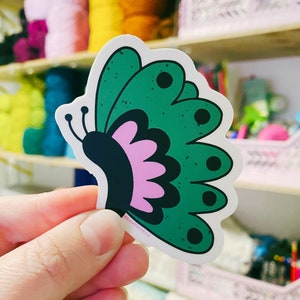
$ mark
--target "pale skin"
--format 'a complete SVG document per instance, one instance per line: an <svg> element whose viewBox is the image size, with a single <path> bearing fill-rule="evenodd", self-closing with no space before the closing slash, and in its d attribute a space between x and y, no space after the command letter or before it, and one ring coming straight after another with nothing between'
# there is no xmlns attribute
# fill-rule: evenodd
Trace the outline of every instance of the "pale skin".
<svg viewBox="0 0 300 300"><path fill-rule="evenodd" d="M95 210L97 195L97 187L83 187L57 190L52 192L35 195L0 197L0 299L11 300L23 299L38 300L82 299L91 300L125 300L127 296L124 286L136 280L144 275L148 267L148 254L145 248L133 242L132 237L125 233L121 218L115 213L109 210Z"/></svg>

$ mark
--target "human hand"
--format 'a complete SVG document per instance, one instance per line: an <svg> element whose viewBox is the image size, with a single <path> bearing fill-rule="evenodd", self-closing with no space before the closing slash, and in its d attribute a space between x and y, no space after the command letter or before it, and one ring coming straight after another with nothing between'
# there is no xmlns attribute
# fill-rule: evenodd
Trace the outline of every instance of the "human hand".
<svg viewBox="0 0 300 300"><path fill-rule="evenodd" d="M95 210L97 194L97 187L85 187L65 189L36 195L9 196L0 198L0 299L10 300L21 299L39 300L56 299L117 300L126 299L126 293L122 287L144 275L148 267L148 255L144 248L137 244L132 244L133 240L124 230L121 219L117 214L109 210Z"/></svg>

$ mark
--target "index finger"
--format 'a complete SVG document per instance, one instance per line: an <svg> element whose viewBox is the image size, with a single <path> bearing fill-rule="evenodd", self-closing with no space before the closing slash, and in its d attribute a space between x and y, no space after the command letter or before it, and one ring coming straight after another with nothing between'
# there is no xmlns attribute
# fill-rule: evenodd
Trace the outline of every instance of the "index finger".
<svg viewBox="0 0 300 300"><path fill-rule="evenodd" d="M7 196L0 198L0 256L5 253L13 249L19 244L29 241L73 216L86 211L94 210L96 206L97 196L97 186L85 186L80 187L57 190L50 192L33 195L29 195Z"/></svg>

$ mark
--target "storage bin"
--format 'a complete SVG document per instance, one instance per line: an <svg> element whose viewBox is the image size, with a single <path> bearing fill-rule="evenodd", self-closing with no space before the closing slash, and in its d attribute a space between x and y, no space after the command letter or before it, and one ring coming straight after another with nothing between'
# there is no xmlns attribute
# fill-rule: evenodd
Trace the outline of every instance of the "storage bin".
<svg viewBox="0 0 300 300"><path fill-rule="evenodd" d="M300 190L300 131L299 131L286 141L263 141L251 139L239 140L237 139L232 141L240 151L243 159L243 170L238 180L239 182L256 183L262 182L265 186L270 185L277 187L287 188L291 190L294 189L298 191Z"/></svg>
<svg viewBox="0 0 300 300"><path fill-rule="evenodd" d="M216 36L228 35L232 36L244 33L255 33L255 31L261 32L265 29L269 29L273 27L280 28L285 25L290 27L294 24L299 26L300 18L300 2L296 0L207 0L181 0L179 7L179 27L178 36L185 39L198 37L197 38L205 37L209 39Z"/></svg>
<svg viewBox="0 0 300 300"><path fill-rule="evenodd" d="M237 274L233 274L209 265L198 266L180 262L178 268L178 277L177 292L190 298L197 300L201 299L220 300L300 300L300 279L283 287L268 283Z"/></svg>

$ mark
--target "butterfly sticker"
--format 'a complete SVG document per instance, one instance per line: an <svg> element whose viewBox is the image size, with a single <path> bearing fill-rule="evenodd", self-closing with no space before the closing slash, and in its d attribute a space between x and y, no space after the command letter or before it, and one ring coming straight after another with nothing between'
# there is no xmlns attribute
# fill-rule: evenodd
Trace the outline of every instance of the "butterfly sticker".
<svg viewBox="0 0 300 300"><path fill-rule="evenodd" d="M184 53L175 49L160 49L150 50L139 38L129 35L122 35L113 39L104 46L97 56L90 72L85 94L68 104L59 107L56 113L56 120L65 139L72 147L76 157L88 171L96 177L98 184L98 195L97 208L106 208L116 211L124 220L126 230L139 241L157 248L176 258L192 263L199 264L213 260L220 253L223 243L221 221L233 213L237 205L237 198L233 184L241 169L241 160L238 152L225 136L232 122L233 114L229 101L223 96L210 88L204 77L197 72L191 59Z"/></svg>

